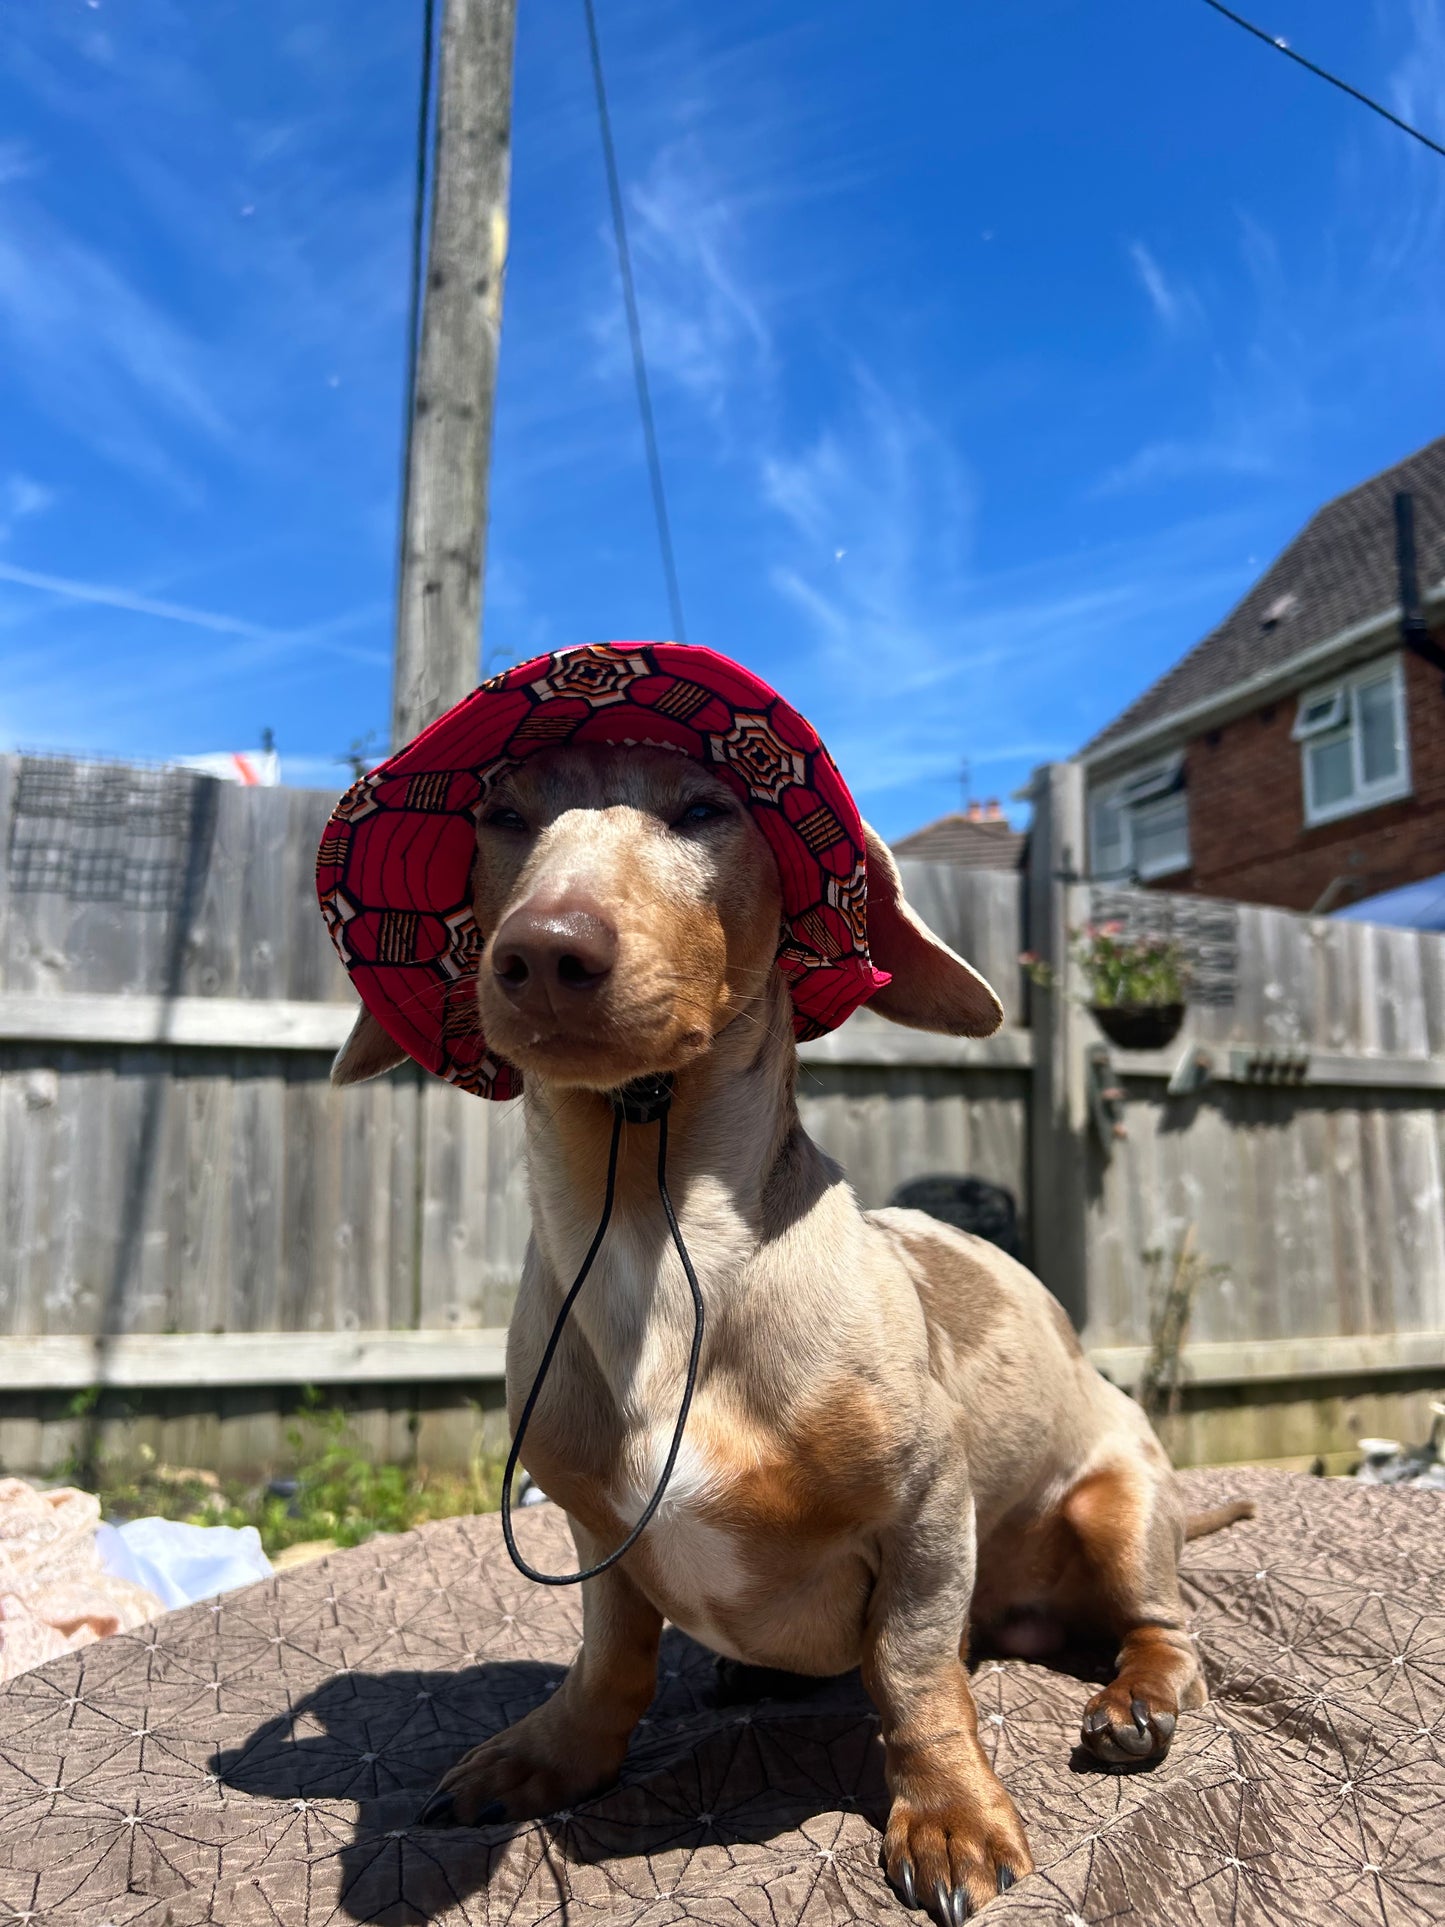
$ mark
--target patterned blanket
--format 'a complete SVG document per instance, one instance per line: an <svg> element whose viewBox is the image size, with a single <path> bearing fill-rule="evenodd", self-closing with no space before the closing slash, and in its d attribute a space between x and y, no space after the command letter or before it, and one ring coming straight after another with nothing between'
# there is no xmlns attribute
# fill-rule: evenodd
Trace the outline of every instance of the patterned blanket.
<svg viewBox="0 0 1445 1927"><path fill-rule="evenodd" d="M875 1719L854 1678L825 1684L807 1698L746 1704L721 1695L711 1656L669 1630L658 1697L632 1748L622 1786L583 1808L528 1827L439 1833L413 1824L420 1800L450 1760L554 1689L578 1639L578 1599L529 1586L511 1571L494 1517L443 1523L329 1558L213 1603L180 1611L53 1661L0 1689L0 1920L122 1927L320 1927L320 1923L615 1922L651 1927L696 1920L729 1927L905 1921L878 1868L884 1800ZM1039 1871L988 1908L990 1924L1380 1923L1398 1927L1445 1921L1445 1496L1239 1471L1189 1476L1195 1502L1255 1496L1261 1516L1188 1549L1186 1583L1214 1699L1206 1712L1181 1719L1172 1755L1156 1770L1118 1777L1088 1768L1072 1747L1088 1683L1036 1664L983 1662L974 1677L987 1742L1029 1828ZM540 1506L517 1523L528 1556L559 1567L571 1554L561 1517Z"/></svg>

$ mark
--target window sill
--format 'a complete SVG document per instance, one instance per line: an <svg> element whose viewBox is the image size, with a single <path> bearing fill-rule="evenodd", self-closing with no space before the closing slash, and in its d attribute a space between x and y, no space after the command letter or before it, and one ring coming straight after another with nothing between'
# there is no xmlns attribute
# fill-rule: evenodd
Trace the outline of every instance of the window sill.
<svg viewBox="0 0 1445 1927"><path fill-rule="evenodd" d="M1414 790L1408 782L1383 790L1373 792L1366 797L1354 797L1340 804L1324 810L1312 811L1307 807L1304 814L1304 828L1308 830L1328 825L1350 817L1364 814L1387 805L1412 798Z"/></svg>

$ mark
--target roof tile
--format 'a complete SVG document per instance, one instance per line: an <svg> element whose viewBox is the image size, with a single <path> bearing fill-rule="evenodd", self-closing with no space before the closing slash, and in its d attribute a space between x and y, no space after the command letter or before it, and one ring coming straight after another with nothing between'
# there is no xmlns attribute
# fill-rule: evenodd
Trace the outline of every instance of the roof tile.
<svg viewBox="0 0 1445 1927"><path fill-rule="evenodd" d="M960 867L984 870L1013 870L1018 864L1023 835L1013 830L1006 820L976 820L958 812L930 823L892 843L895 856L949 862Z"/></svg>

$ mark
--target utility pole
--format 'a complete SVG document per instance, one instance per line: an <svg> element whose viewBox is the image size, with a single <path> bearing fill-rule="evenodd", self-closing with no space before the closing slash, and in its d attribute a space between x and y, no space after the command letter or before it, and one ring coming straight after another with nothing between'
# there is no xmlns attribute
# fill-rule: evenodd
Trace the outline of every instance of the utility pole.
<svg viewBox="0 0 1445 1927"><path fill-rule="evenodd" d="M483 570L488 512L488 480L507 250L515 0L444 0L438 80L431 217L403 499L392 717L392 746L395 751L474 687L479 676Z"/></svg>

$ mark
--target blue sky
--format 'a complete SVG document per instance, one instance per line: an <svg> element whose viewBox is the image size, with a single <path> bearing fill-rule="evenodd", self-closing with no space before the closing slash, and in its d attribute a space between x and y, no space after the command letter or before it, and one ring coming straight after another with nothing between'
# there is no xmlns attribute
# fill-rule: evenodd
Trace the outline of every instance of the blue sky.
<svg viewBox="0 0 1445 1927"><path fill-rule="evenodd" d="M777 683L821 728L872 819L893 835L958 805L963 758L977 796L1009 795L1035 763L1074 749L1210 626L1320 501L1445 430L1445 163L1245 37L1194 0L1052 0L884 9L850 0L598 0L690 638L735 654ZM273 727L289 779L339 789L347 745L386 726L419 8L393 0L38 0L7 9L0 64L0 743L161 757L252 745ZM667 634L578 0L526 0L518 38L512 214L485 622L487 666L579 640ZM1445 0L1254 0L1263 24L1445 137Z"/></svg>

